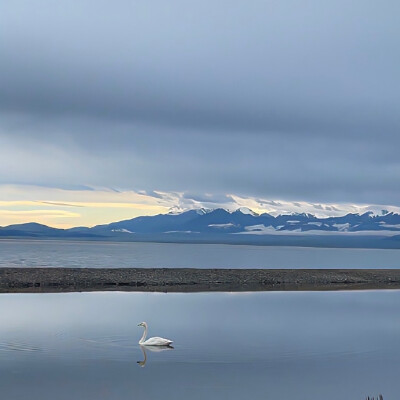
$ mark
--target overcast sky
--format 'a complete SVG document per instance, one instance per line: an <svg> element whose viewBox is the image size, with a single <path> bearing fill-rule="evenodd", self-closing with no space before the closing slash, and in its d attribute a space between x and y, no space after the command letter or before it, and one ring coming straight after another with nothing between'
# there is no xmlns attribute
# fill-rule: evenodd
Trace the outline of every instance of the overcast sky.
<svg viewBox="0 0 400 400"><path fill-rule="evenodd" d="M222 204L243 205L232 199L247 199L246 204L256 201L258 209L269 210L265 202L279 200L286 204L304 202L312 205L331 204L400 206L400 23L400 1L224 1L198 1L168 0L124 1L8 0L0 4L0 202L0 225L32 218L50 223L46 212L60 211L75 214L68 222L52 221L60 226L101 223L100 217L90 219L77 209L28 205L29 201L72 202L135 204L135 213L127 206L123 215L110 211L106 221L146 213L166 212L171 206L185 207Z"/></svg>

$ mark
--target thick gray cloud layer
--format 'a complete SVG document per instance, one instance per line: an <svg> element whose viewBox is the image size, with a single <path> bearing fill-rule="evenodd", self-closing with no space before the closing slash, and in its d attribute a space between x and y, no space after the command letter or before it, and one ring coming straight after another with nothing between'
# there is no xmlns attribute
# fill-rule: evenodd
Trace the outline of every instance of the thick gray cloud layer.
<svg viewBox="0 0 400 400"><path fill-rule="evenodd" d="M67 186L76 185L95 185L149 190L186 191L196 196L227 193L315 201L345 201L400 204L400 159L398 149L400 145L400 31L398 20L400 5L397 1L330 1L212 1L190 2L181 0L113 1L25 1L13 0L0 5L0 154L4 167L0 172L0 182Z"/></svg>

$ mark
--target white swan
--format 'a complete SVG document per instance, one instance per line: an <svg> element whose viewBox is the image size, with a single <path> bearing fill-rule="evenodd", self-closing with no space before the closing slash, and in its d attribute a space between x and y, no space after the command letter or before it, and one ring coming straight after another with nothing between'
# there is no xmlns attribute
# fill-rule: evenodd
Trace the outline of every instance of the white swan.
<svg viewBox="0 0 400 400"><path fill-rule="evenodd" d="M145 346L168 346L172 344L173 343L171 340L159 337L153 337L146 340L147 333L148 329L147 323L145 322L141 322L141 323L137 325L140 326L144 327L144 332L142 337L139 342L140 345Z"/></svg>

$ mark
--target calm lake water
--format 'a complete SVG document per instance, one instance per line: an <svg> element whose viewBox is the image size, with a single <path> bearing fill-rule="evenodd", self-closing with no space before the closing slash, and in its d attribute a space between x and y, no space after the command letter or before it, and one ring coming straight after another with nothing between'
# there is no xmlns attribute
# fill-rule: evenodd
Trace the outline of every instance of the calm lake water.
<svg viewBox="0 0 400 400"><path fill-rule="evenodd" d="M0 240L0 267L150 267L183 267L206 268L400 268L400 250L360 249L341 249L253 246L210 244L173 244L118 242L84 242L44 240L39 241L31 240Z"/></svg>
<svg viewBox="0 0 400 400"><path fill-rule="evenodd" d="M2 398L15 400L168 399L250 399L311 400L364 399L368 395L384 394L384 400L399 399L400 392L400 291L368 291L364 292L296 292L169 294L137 293L7 294L0 295L0 385ZM143 331L136 324L144 319L149 323L150 335L158 335L173 339L175 348L157 352L147 351L145 356L137 343Z"/></svg>

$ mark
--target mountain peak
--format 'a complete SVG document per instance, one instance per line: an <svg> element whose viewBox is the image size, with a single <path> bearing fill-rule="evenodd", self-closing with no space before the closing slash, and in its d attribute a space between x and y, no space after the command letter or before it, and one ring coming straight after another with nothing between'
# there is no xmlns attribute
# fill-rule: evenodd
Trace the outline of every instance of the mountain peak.
<svg viewBox="0 0 400 400"><path fill-rule="evenodd" d="M168 212L168 215L177 215L181 214L186 211L188 211L178 206L173 206L175 207L171 207Z"/></svg>
<svg viewBox="0 0 400 400"><path fill-rule="evenodd" d="M15 229L30 230L34 230L53 229L59 229L57 228L53 228L46 225L35 222L27 222L29 223L15 224L7 226L8 229Z"/></svg>
<svg viewBox="0 0 400 400"><path fill-rule="evenodd" d="M196 209L196 213L199 215L202 215L207 214L213 211L213 209L199 208L201 209Z"/></svg>
<svg viewBox="0 0 400 400"><path fill-rule="evenodd" d="M295 216L309 218L313 218L314 216L314 215L310 213L306 213L304 212L302 213L294 212L289 215Z"/></svg>
<svg viewBox="0 0 400 400"><path fill-rule="evenodd" d="M247 207L241 207L237 209L236 212L242 212L240 213L250 215L254 216L256 216L260 215L254 212L254 211Z"/></svg>

